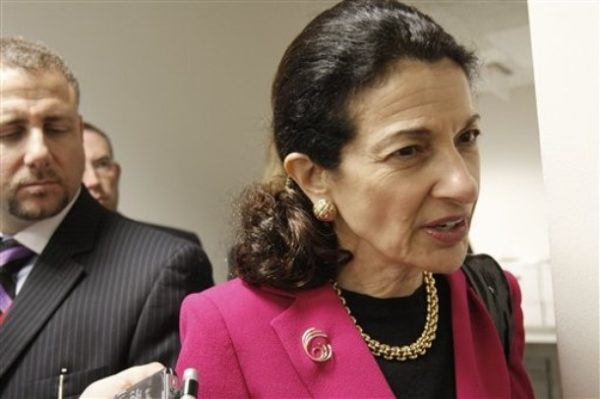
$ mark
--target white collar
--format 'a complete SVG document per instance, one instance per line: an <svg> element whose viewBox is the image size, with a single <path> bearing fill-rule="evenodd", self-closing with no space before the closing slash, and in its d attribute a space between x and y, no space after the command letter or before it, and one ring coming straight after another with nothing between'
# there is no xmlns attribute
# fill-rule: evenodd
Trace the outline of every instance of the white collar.
<svg viewBox="0 0 600 399"><path fill-rule="evenodd" d="M55 231L62 222L74 204L81 192L81 188L80 187L76 194L66 207L59 213L51 217L44 219L29 226L15 234L13 238L26 247L34 252L38 255L42 253Z"/></svg>

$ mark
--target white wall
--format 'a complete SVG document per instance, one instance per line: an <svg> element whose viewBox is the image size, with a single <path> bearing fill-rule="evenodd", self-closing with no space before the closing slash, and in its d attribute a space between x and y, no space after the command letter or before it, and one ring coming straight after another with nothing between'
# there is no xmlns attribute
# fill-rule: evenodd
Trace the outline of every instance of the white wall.
<svg viewBox="0 0 600 399"><path fill-rule="evenodd" d="M481 95L478 100L478 111L482 115L481 124L482 131L481 142L481 192L473 227L470 235L475 251L491 253L501 261L534 261L549 258L548 234L544 201L544 191L539 148L538 129L534 86L529 86L511 90L510 99L506 101L489 94Z"/></svg>
<svg viewBox="0 0 600 399"><path fill-rule="evenodd" d="M556 342L553 292L551 280L547 214L541 162L534 86L530 85L511 90L506 100L490 94L483 94L478 99L478 110L481 116L481 190L470 238L475 251L493 255L502 266L515 274L520 282L523 295L522 307L526 326L526 337L528 342Z"/></svg>
<svg viewBox="0 0 600 399"><path fill-rule="evenodd" d="M600 7L597 1L549 2L544 1L531 1L529 5L543 164L549 214L551 253L555 298L559 356L564 396L568 398L600 398L599 316L598 231L598 144L599 123L598 76L599 31L598 27Z"/></svg>

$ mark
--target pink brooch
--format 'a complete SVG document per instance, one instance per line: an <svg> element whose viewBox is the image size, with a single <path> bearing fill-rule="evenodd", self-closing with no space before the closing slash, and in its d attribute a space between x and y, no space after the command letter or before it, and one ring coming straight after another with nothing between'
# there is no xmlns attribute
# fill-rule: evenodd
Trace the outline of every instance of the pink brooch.
<svg viewBox="0 0 600 399"><path fill-rule="evenodd" d="M320 330L312 327L305 331L302 337L302 345L307 356L312 360L316 362L323 362L327 361L331 358L333 353L327 334Z"/></svg>

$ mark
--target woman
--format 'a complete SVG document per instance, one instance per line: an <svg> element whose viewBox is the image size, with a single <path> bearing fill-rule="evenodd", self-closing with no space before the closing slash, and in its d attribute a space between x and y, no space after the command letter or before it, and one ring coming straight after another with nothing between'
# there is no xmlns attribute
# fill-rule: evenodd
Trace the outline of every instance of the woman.
<svg viewBox="0 0 600 399"><path fill-rule="evenodd" d="M234 250L237 279L186 299L181 311L182 347L177 368L180 373L189 366L199 370L202 397L390 397L446 398L533 397L522 363L524 334L519 289L514 277L507 275L512 290L514 325L509 357L505 355L490 315L459 270L467 252L468 232L479 191L478 117L469 90L477 59L426 15L392 0L345 1L317 16L289 46L279 66L272 92L274 142L286 176L248 189L244 196L240 239Z"/></svg>

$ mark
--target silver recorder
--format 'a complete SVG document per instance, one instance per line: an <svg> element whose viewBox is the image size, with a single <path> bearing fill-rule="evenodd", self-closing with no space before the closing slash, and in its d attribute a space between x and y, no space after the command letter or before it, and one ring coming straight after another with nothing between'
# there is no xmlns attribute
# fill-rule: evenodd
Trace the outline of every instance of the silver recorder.
<svg viewBox="0 0 600 399"><path fill-rule="evenodd" d="M197 371L194 369L185 369L182 381L176 376L172 369L166 368L144 379L118 395L114 396L114 399L197 399L198 385Z"/></svg>

